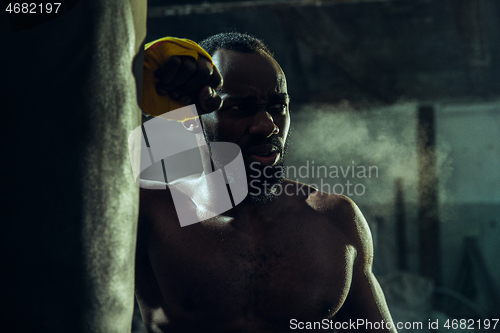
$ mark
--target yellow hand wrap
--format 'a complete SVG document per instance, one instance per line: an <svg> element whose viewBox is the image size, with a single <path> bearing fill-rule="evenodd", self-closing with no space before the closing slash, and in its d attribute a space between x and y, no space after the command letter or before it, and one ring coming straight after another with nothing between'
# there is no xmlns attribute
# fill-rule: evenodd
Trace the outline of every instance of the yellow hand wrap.
<svg viewBox="0 0 500 333"><path fill-rule="evenodd" d="M190 40L171 37L165 37L149 43L145 45L145 50L143 70L142 97L141 107L147 113L153 116L157 116L165 113L185 106L179 102L172 99L168 95L162 96L157 94L155 86L158 81L154 74L157 70L161 68L167 59L172 56L190 56L197 60L200 54L209 60L213 64L212 60L209 54L197 44ZM181 121L183 119L175 119Z"/></svg>

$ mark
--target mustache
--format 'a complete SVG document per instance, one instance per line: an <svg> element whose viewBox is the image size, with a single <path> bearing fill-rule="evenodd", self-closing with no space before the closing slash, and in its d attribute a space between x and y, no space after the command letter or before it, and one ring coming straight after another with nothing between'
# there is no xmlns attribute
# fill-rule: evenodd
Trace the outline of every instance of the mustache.
<svg viewBox="0 0 500 333"><path fill-rule="evenodd" d="M240 147L243 153L247 152L250 148L257 146L268 144L270 144L276 147L278 153L282 153L284 149L284 143L278 137L274 136L273 136L269 138L255 138L244 144L246 145Z"/></svg>

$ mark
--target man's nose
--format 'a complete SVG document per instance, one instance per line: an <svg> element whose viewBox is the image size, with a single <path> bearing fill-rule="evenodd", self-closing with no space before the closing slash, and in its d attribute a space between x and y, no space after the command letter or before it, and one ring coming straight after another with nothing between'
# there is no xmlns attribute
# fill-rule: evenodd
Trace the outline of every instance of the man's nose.
<svg viewBox="0 0 500 333"><path fill-rule="evenodd" d="M274 134L278 134L279 130L278 126L274 122L272 116L267 111L263 110L259 110L255 115L253 119L253 123L249 130L250 134L259 134L264 136L267 138Z"/></svg>

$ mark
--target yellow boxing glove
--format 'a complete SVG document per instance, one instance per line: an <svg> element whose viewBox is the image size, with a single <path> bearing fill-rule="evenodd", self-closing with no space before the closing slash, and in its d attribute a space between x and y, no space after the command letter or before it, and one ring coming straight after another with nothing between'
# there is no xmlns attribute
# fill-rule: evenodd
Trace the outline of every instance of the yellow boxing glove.
<svg viewBox="0 0 500 333"><path fill-rule="evenodd" d="M197 60L200 55L208 59L213 66L212 60L209 54L197 44L190 40L171 37L165 37L149 43L145 45L145 50L143 70L142 97L141 107L147 113L153 116L157 116L179 108L184 107L184 105L177 101L172 99L167 95L161 96L157 94L155 86L158 81L154 74L157 70L161 68L167 59L172 56L190 56Z"/></svg>

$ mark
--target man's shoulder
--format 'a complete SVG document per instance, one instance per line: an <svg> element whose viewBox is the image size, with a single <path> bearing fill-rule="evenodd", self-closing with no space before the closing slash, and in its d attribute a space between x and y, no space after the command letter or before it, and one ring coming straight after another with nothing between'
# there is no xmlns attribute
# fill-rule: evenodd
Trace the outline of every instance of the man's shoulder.
<svg viewBox="0 0 500 333"><path fill-rule="evenodd" d="M167 183L158 181L143 180L141 179L139 184L140 188L140 215L161 209L166 209L173 206L173 200L172 196L171 191Z"/></svg>
<svg viewBox="0 0 500 333"><path fill-rule="evenodd" d="M332 214L332 213L345 215L347 216L351 216L359 210L354 202L346 196L342 195L332 194L320 191L312 186L291 180L285 179L282 184L282 195L295 198L293 200L304 201L311 208L317 212L323 214Z"/></svg>
<svg viewBox="0 0 500 333"><path fill-rule="evenodd" d="M164 182L141 179L139 181L139 185L141 189L152 190L163 190L168 189L168 184Z"/></svg>
<svg viewBox="0 0 500 333"><path fill-rule="evenodd" d="M314 187L289 180L285 180L282 185L292 184L296 189L302 189L301 191L297 191L297 195L295 195L295 199L303 202L321 216L334 226L352 238L354 238L356 243L362 243L371 242L371 236L368 225L358 206L349 197L342 195L332 194L320 191ZM306 195L302 195L305 191Z"/></svg>
<svg viewBox="0 0 500 333"><path fill-rule="evenodd" d="M143 180L141 179L139 183L140 191L140 196L141 204L146 201L158 199L165 200L165 198L171 198L171 195L169 187L167 183L158 181Z"/></svg>

